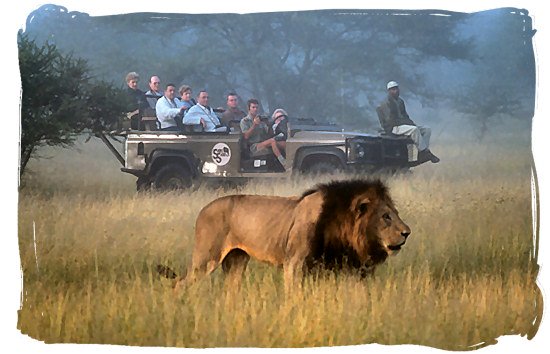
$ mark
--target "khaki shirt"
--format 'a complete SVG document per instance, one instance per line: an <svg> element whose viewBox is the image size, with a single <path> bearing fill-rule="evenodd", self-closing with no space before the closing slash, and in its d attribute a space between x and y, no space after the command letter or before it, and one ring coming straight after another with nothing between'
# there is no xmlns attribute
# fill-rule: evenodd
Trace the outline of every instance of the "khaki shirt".
<svg viewBox="0 0 550 354"><path fill-rule="evenodd" d="M256 143L262 142L268 138L268 127L263 121L258 125L257 125L250 135L248 139L248 144L250 145ZM253 125L253 119L248 115L241 120L240 125L241 130L243 133L249 130Z"/></svg>

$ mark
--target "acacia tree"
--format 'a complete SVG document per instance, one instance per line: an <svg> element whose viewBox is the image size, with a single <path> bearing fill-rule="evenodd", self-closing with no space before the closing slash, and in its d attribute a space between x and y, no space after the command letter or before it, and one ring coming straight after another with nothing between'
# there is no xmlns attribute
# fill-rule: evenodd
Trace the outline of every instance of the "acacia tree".
<svg viewBox="0 0 550 354"><path fill-rule="evenodd" d="M45 145L66 147L72 145L77 135L87 129L93 132L111 128L123 115L128 104L128 98L124 91L106 82L92 80L89 68L85 60L61 53L56 46L48 43L39 46L25 35L20 33L18 37L20 73L22 86L21 109L20 170L21 177L30 158L36 155L37 148Z"/></svg>

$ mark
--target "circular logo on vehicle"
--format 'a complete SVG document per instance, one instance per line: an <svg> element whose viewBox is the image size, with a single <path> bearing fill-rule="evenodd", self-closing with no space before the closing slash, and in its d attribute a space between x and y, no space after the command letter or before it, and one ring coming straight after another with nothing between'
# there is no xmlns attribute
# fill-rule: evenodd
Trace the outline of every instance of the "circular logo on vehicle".
<svg viewBox="0 0 550 354"><path fill-rule="evenodd" d="M227 164L230 160L231 156L231 151L228 145L224 143L217 143L212 149L212 158L214 163L219 166L223 166Z"/></svg>

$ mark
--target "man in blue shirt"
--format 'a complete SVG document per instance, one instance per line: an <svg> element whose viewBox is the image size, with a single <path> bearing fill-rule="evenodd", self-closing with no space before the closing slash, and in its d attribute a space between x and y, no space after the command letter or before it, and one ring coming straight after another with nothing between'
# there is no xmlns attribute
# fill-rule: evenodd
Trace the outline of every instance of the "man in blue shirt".
<svg viewBox="0 0 550 354"><path fill-rule="evenodd" d="M215 132L219 129L220 131L228 129L225 127L220 127L220 121L219 119L213 110L208 104L209 99L208 92L202 89L197 96L197 104L191 107L184 116L183 121L183 125L195 125L202 124L204 132Z"/></svg>
<svg viewBox="0 0 550 354"><path fill-rule="evenodd" d="M176 120L180 120L181 123L184 107L178 108L176 103L174 99L175 97L175 84L169 83L166 87L164 94L161 98L158 99L155 107L156 113L157 118L160 123L161 130L167 130L176 131L180 129Z"/></svg>

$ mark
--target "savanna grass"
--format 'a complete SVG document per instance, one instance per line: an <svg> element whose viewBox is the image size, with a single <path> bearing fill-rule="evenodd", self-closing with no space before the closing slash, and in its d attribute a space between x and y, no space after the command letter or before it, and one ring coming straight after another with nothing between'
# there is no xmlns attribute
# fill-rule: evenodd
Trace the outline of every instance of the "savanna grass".
<svg viewBox="0 0 550 354"><path fill-rule="evenodd" d="M48 160L33 161L20 193L19 216L19 239L23 281L23 299L18 326L22 332L47 343L102 343L147 346L210 347L308 347L375 343L388 344L419 344L445 349L462 350L494 343L496 337L507 334L534 336L542 313L542 296L536 284L537 270L531 208L531 156L527 139L512 146L499 141L486 145L471 142L464 146L450 138L450 145L434 148L443 160L439 165L422 165L411 174L388 177L386 181L403 219L411 226L413 233L402 251L379 267L372 278L362 280L350 274L323 273L305 278L303 287L284 298L281 269L252 261L239 289L224 282L222 273L217 271L209 278L185 289L179 298L171 290L172 281L158 277L155 268L157 264L166 264L180 273L184 273L191 256L195 218L202 207L215 198L232 193L296 195L320 181L305 177L284 181L253 181L236 191L207 188L176 194L135 194L133 178L120 173L113 158L100 145L82 146L80 153L54 149L43 152L55 156ZM355 176L340 175L332 178L350 178Z"/></svg>

